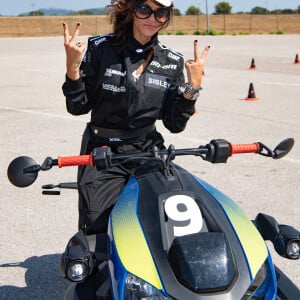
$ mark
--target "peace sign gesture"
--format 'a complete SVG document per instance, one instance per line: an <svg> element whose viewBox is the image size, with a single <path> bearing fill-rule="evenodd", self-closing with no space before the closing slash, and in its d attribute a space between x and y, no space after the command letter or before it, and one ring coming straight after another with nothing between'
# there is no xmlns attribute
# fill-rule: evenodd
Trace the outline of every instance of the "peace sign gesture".
<svg viewBox="0 0 300 300"><path fill-rule="evenodd" d="M194 42L194 60L191 59L186 61L185 66L187 73L188 81L191 86L197 88L201 86L203 74L203 70L206 59L207 54L209 50L210 46L206 46L204 50L201 55L200 57L199 54L199 49L198 42L196 39Z"/></svg>
<svg viewBox="0 0 300 300"><path fill-rule="evenodd" d="M82 41L77 41L80 32L80 28L81 24L77 23L74 34L70 35L67 23L63 23L64 33L64 45L66 53L66 61L67 75L70 79L75 80L79 79L80 77L79 69L82 59L84 53L86 49L86 43Z"/></svg>

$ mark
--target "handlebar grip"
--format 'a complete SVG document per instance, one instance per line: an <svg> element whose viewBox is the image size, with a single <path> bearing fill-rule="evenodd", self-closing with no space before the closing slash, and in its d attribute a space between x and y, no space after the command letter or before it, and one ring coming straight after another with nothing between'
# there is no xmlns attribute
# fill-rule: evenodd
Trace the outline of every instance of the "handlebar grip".
<svg viewBox="0 0 300 300"><path fill-rule="evenodd" d="M93 158L92 154L88 155L71 156L63 157L58 157L58 165L61 169L61 167L72 166L79 166L88 165L92 166L94 165Z"/></svg>
<svg viewBox="0 0 300 300"><path fill-rule="evenodd" d="M231 149L231 153L230 156L234 155L232 154L250 153L257 153L260 151L260 147L259 143L254 143L250 144L230 144Z"/></svg>

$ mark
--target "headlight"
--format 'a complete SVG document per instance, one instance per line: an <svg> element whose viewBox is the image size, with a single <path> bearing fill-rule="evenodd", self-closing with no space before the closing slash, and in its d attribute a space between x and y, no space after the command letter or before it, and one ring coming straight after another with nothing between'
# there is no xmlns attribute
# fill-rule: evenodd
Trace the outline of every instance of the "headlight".
<svg viewBox="0 0 300 300"><path fill-rule="evenodd" d="M300 244L299 240L292 240L287 244L286 249L286 254L288 258L293 259L299 259L300 255Z"/></svg>
<svg viewBox="0 0 300 300"><path fill-rule="evenodd" d="M84 239L83 233L80 231L71 238L67 245L65 252L62 254L60 264L60 271L63 277L65 277L73 282L80 282L86 279L92 272L94 265L95 260L92 253L87 249L88 245L86 243Z"/></svg>
<svg viewBox="0 0 300 300"><path fill-rule="evenodd" d="M170 300L172 299L166 296L154 287L143 280L131 274L128 274L126 280L125 287L124 300Z"/></svg>
<svg viewBox="0 0 300 300"><path fill-rule="evenodd" d="M261 213L256 216L255 222L256 226L264 239L265 240L269 240L272 242L277 253L283 257L291 259L300 259L300 232L291 226L287 225L280 224L272 217Z"/></svg>
<svg viewBox="0 0 300 300"><path fill-rule="evenodd" d="M89 273L89 268L87 264L83 261L72 261L68 263L66 267L67 277L70 280L74 282L79 282L85 279Z"/></svg>

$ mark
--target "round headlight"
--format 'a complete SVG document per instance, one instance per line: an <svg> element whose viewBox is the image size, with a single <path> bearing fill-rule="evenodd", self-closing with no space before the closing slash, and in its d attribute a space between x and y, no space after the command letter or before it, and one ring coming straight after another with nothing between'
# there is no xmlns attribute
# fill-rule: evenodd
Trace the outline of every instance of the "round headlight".
<svg viewBox="0 0 300 300"><path fill-rule="evenodd" d="M83 280L88 276L89 270L89 269L86 263L82 261L71 261L67 266L67 278L72 281L75 282L79 282Z"/></svg>
<svg viewBox="0 0 300 300"><path fill-rule="evenodd" d="M286 255L291 259L299 259L300 255L300 245L299 241L293 240L289 242L286 247Z"/></svg>

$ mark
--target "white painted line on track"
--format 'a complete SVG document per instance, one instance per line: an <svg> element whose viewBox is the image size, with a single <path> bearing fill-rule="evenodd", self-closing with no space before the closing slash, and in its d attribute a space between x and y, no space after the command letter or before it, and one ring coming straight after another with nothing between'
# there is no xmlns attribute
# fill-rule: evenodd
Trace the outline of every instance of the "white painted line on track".
<svg viewBox="0 0 300 300"><path fill-rule="evenodd" d="M275 85L290 86L299 86L300 88L300 83L298 84L299 83L295 83L279 82L260 82L263 84Z"/></svg>
<svg viewBox="0 0 300 300"><path fill-rule="evenodd" d="M54 118L58 118L68 120L83 122L87 122L87 119L84 119L77 116L78 117L67 116L69 115L63 115L48 113L37 111L26 109L22 109L10 107L4 107L0 106L0 110L7 110L12 111L25 113L42 116L45 117Z"/></svg>
<svg viewBox="0 0 300 300"><path fill-rule="evenodd" d="M30 110L28 109L21 109L10 107L4 107L0 106L0 110L6 110L25 113L37 115L52 118L58 118L62 119L75 121L84 122L86 123L89 120L76 117L74 117L65 115L61 115ZM180 136L176 137L184 141L193 142L197 143L198 144L205 144L209 141L204 141L199 139L190 137ZM285 157L283 159L291 163L296 164L300 164L300 159L295 158ZM174 136L167 133L163 133L163 136L171 138L174 137Z"/></svg>

